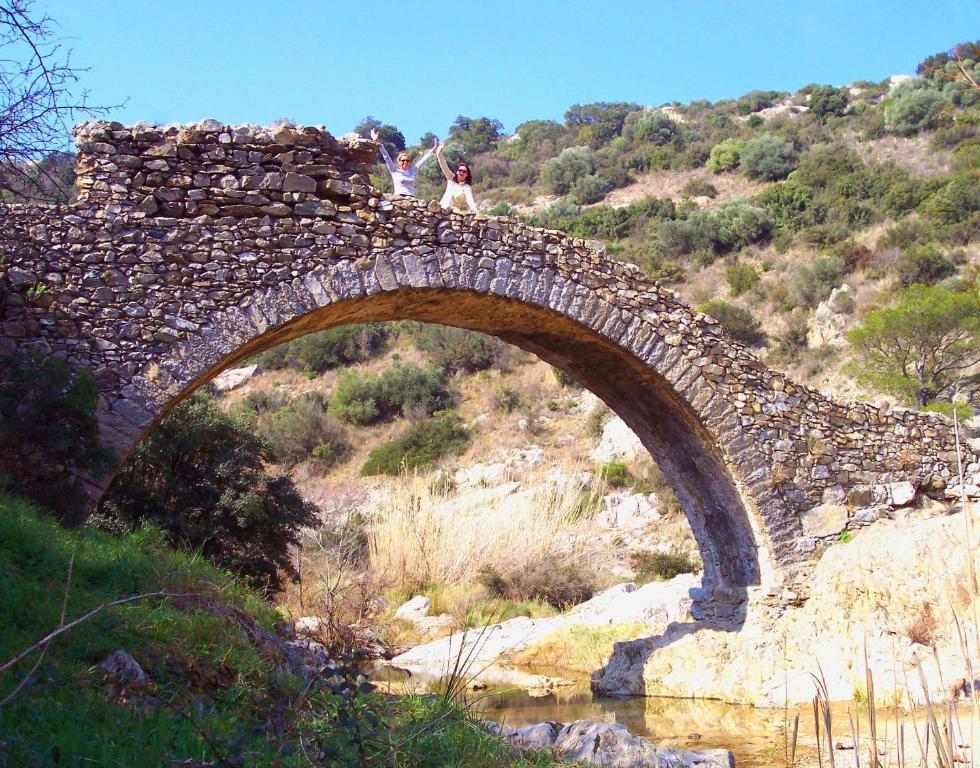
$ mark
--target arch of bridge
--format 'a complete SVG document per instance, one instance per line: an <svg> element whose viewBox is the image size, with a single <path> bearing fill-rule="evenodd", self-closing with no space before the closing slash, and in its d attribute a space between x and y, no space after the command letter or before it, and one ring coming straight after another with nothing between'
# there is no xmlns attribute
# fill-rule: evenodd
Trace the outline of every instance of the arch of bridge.
<svg viewBox="0 0 980 768"><path fill-rule="evenodd" d="M8 255L0 298L1 346L44 348L95 370L101 391L99 417L104 433L122 457L182 398L229 366L276 343L340 324L410 318L498 335L567 371L601 398L634 429L674 487L703 553L706 584L734 587L785 580L804 581L813 540L803 535L801 515L827 501L839 502L876 484L905 480L937 491L949 483L955 462L949 429L935 415L839 404L770 370L707 317L688 308L675 293L652 283L633 267L610 260L599 245L504 219L458 215L419 200L383 198L367 181L377 145L355 137L337 140L320 129L231 127L210 122L166 129L92 122L77 128L80 201L62 209L10 208L0 243Z"/></svg>

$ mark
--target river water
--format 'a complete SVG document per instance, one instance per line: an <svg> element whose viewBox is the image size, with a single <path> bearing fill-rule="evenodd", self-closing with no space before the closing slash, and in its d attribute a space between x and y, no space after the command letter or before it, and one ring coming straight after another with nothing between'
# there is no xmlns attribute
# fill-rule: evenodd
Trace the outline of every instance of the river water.
<svg viewBox="0 0 980 768"><path fill-rule="evenodd" d="M785 768L790 748L794 716L800 716L795 768L817 767L818 761L812 708L768 709L709 700L678 699L651 697L594 698L586 681L544 692L497 688L466 692L466 699L482 717L516 728L546 721L568 722L587 719L621 723L656 744L690 749L721 748L733 751L738 768ZM851 732L852 716L859 737L861 766L868 765L869 752L867 708L854 703L839 703L831 706L832 730L836 765L854 766ZM915 731L924 734L925 713L921 711L898 715L882 710L877 713L878 738L889 757L882 757L882 765L897 765L896 733L902 723L907 765L919 765ZM417 676L409 679L396 670L380 670L373 676L382 688L394 693L425 693L437 686ZM963 704L953 711L960 734L961 753L969 759L970 751L967 745L972 711ZM823 740L823 765L828 766L826 736ZM936 712L941 728L946 709ZM980 727L974 725L973 733L980 736Z"/></svg>

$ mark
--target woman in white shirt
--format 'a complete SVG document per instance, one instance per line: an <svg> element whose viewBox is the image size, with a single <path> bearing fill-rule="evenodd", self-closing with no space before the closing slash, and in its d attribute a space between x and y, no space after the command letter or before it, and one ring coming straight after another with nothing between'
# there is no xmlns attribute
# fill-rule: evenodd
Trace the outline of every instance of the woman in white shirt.
<svg viewBox="0 0 980 768"><path fill-rule="evenodd" d="M411 159L407 152L403 151L398 154L395 162L393 162L383 142L379 141L379 135L377 129L372 129L370 134L373 141L379 142L381 153L392 178L394 195L415 197L415 180L418 170L429 158L438 146L438 139L433 139L433 147L427 150L413 166L411 163Z"/></svg>
<svg viewBox="0 0 980 768"><path fill-rule="evenodd" d="M447 188L440 202L441 206L459 213L478 213L478 209L473 196L471 187L472 173L468 164L462 161L458 162L455 174L451 171L443 155L443 145L439 144L434 151L447 182Z"/></svg>

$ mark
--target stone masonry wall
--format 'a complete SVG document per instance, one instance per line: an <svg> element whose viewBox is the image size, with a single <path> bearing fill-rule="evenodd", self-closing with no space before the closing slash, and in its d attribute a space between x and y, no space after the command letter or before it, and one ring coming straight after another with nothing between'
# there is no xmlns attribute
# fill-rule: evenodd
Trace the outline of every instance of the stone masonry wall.
<svg viewBox="0 0 980 768"><path fill-rule="evenodd" d="M599 245L509 220L445 212L436 203L380 196L367 179L378 145L353 136L337 140L321 129L289 127L229 127L213 121L182 127L124 126L99 121L77 127L79 201L65 208L5 208L0 243L0 351L32 347L95 370L100 389L100 417L105 433L122 456L182 397L238 359L301 333L339 323L412 316L494 332L564 365L612 403L677 482L696 536L723 581L752 583L802 574L818 534L808 535L803 522L887 499L898 483L939 495L956 484L952 426L940 416L898 409L887 412L863 403L839 404L770 370L709 318L688 308L673 291L654 285L634 267L610 260ZM980 466L968 449L965 462L973 483ZM760 568L732 566L725 560L764 560ZM605 361L598 372L590 352Z"/></svg>

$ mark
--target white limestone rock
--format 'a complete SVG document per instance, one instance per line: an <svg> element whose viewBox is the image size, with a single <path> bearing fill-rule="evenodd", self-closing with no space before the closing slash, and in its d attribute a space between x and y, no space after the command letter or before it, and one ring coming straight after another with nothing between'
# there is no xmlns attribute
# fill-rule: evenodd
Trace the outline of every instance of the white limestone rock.
<svg viewBox="0 0 980 768"><path fill-rule="evenodd" d="M428 616L431 606L431 602L429 598L421 595L417 595L404 603L396 610L394 616L401 619L413 622Z"/></svg>
<svg viewBox="0 0 980 768"><path fill-rule="evenodd" d="M255 365L245 367L227 370L215 378L212 383L215 388L222 392L226 392L235 389L248 381L256 372L259 366Z"/></svg>
<svg viewBox="0 0 980 768"><path fill-rule="evenodd" d="M628 461L647 454L646 450L634 432L618 417L614 417L605 423L602 436L599 445L590 452L590 458L597 463L604 463L616 460L623 460Z"/></svg>

